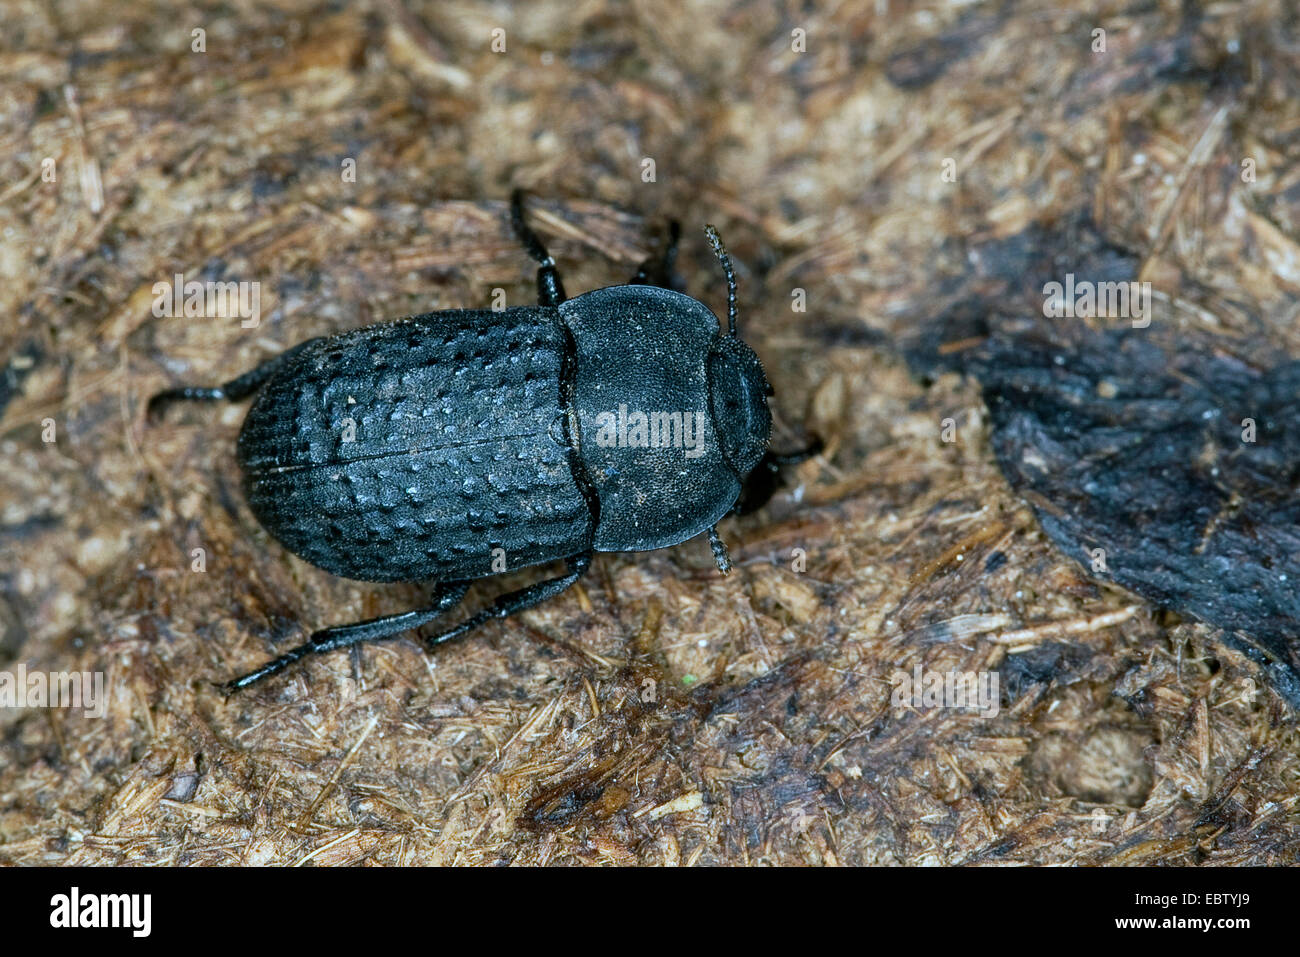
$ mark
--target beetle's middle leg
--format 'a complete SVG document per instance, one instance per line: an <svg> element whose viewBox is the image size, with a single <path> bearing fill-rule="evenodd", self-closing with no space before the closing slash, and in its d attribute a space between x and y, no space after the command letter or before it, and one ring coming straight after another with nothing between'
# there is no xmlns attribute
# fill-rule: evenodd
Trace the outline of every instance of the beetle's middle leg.
<svg viewBox="0 0 1300 957"><path fill-rule="evenodd" d="M567 559L567 573L499 596L491 604L453 627L424 639L430 649L461 636L494 618L503 618L541 603L561 593L571 586L588 570L593 552L589 552Z"/></svg>
<svg viewBox="0 0 1300 957"><path fill-rule="evenodd" d="M222 687L229 692L238 691L279 672L305 657L370 642L391 639L402 633L422 626L442 615L461 601L469 587L469 582L449 582L440 584L435 604L428 608L371 619L356 623L328 628L314 632L307 641L255 670L228 682Z"/></svg>
<svg viewBox="0 0 1300 957"><path fill-rule="evenodd" d="M565 301L566 297L554 258L550 255L542 241L525 221L523 207L523 190L515 189L511 196L510 206L512 226L518 239L532 258L539 263L537 278L539 303L544 306L556 306Z"/></svg>
<svg viewBox="0 0 1300 957"><path fill-rule="evenodd" d="M236 402L247 398L257 391L268 379L290 359L312 344L320 342L321 336L300 343L269 359L253 369L218 387L183 386L164 390L152 396L147 405L147 417L156 421L171 402L191 400L217 401L221 400Z"/></svg>

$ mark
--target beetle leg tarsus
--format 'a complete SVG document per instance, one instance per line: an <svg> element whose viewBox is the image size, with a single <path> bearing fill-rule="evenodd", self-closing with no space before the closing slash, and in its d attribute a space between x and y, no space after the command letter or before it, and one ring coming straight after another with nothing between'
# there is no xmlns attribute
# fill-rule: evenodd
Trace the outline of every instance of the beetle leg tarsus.
<svg viewBox="0 0 1300 957"><path fill-rule="evenodd" d="M568 571L564 574L497 597L490 605L454 626L424 640L430 650L442 644L462 636L490 620L503 618L536 605L558 595L574 584L588 570L593 553L589 552L567 559Z"/></svg>
<svg viewBox="0 0 1300 957"><path fill-rule="evenodd" d="M173 401L227 401L238 402L252 395L279 369L291 358L308 346L321 340L317 337L300 343L262 363L253 369L218 387L185 386L164 390L151 397L147 405L146 416L152 421L157 421Z"/></svg>
<svg viewBox="0 0 1300 957"><path fill-rule="evenodd" d="M303 658L365 643L391 639L403 633L422 626L442 615L461 601L469 587L468 581L441 584L436 604L427 608L324 629L313 633L307 642L292 649L255 670L225 683L222 687L228 693L238 691L280 672Z"/></svg>
<svg viewBox="0 0 1300 957"><path fill-rule="evenodd" d="M710 545L716 565L723 575L728 575L732 568L727 546L718 533L716 524L709 527L708 532Z"/></svg>
<svg viewBox="0 0 1300 957"><path fill-rule="evenodd" d="M668 240L657 255L649 257L641 263L635 275L627 283L651 285L677 290L678 286L674 281L673 271L678 251L681 229L680 222L674 219L669 222L669 233Z"/></svg>
<svg viewBox="0 0 1300 957"><path fill-rule="evenodd" d="M539 265L537 276L539 303L544 306L557 306L567 299L555 261L535 232L528 226L524 216L523 203L523 191L517 188L512 192L510 204L512 226L517 237L528 253Z"/></svg>

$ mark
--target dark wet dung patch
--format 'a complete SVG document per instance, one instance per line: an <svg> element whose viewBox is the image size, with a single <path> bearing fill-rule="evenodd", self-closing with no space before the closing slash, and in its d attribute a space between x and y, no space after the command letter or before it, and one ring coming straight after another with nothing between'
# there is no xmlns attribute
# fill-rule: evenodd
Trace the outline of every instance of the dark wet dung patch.
<svg viewBox="0 0 1300 957"><path fill-rule="evenodd" d="M1126 325L1095 329L1076 320L994 321L985 324L981 341L939 360L914 352L911 357L919 372L933 371L932 361L969 373L979 381L992 418L994 453L1009 482L1034 508L1047 534L1091 575L1112 580L1153 601L1224 629L1226 638L1263 664L1280 691L1296 705L1300 700L1300 495L1300 363L1280 355L1270 365L1256 342L1238 351L1221 337ZM957 340L974 330L945 326L930 342Z"/></svg>

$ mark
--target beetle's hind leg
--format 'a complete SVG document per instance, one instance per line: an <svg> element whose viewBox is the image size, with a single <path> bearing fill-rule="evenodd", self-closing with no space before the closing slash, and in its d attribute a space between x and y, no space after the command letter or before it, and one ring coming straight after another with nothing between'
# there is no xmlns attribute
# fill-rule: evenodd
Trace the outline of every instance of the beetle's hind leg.
<svg viewBox="0 0 1300 957"><path fill-rule="evenodd" d="M278 370L289 360L307 347L320 341L320 337L307 340L275 356L251 370L218 387L206 387L188 386L167 389L152 396L147 405L147 415L150 420L157 420L171 403L177 401L240 401L252 395Z"/></svg>
<svg viewBox="0 0 1300 957"><path fill-rule="evenodd" d="M523 205L523 190L515 189L512 193L510 202L511 222L515 234L530 256L539 263L537 278L539 303L544 306L557 306L567 298L558 271L555 261L535 232L528 226L524 216Z"/></svg>
<svg viewBox="0 0 1300 957"><path fill-rule="evenodd" d="M429 608L326 629L314 633L308 641L249 673L226 683L222 687L229 692L238 691L282 671L303 658L365 643L390 639L402 633L424 625L440 616L460 602L468 588L469 582L451 582L441 585L437 602ZM568 570L564 574L500 596L487 607L454 626L424 640L430 649L459 637L495 618L503 618L536 605L561 593L577 581L588 569L593 554L589 552L567 560Z"/></svg>
<svg viewBox="0 0 1300 957"><path fill-rule="evenodd" d="M277 673L306 657L370 642L392 639L402 633L422 626L442 615L461 601L469 587L469 582L441 583L435 604L427 608L319 630L311 635L308 641L249 673L225 683L222 687L228 692L238 691Z"/></svg>
<svg viewBox="0 0 1300 957"><path fill-rule="evenodd" d="M635 275L629 280L627 284L642 284L658 286L670 289L678 290L679 286L674 280L673 270L677 255L681 229L680 222L674 219L669 222L669 233L667 241L657 255L649 257L641 263Z"/></svg>

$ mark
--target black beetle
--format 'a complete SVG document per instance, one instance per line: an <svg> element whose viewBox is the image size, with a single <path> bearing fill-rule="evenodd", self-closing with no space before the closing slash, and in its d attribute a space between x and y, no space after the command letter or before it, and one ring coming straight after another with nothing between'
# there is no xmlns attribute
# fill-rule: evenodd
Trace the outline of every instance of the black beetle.
<svg viewBox="0 0 1300 957"><path fill-rule="evenodd" d="M290 551L333 574L362 581L437 581L432 607L316 631L307 642L225 686L241 689L309 655L391 637L422 626L457 605L474 579L563 558L568 572L505 595L459 624L425 639L430 648L562 592L586 571L594 551L637 551L673 546L707 531L718 568L726 573L731 565L715 525L726 513L754 511L772 495L779 467L816 455L821 443L784 456L769 452L771 390L758 357L736 336L736 284L730 261L713 226L705 228L728 282L727 330L705 305L669 287L680 229L675 221L660 257L647 260L627 285L603 288L567 300L554 260L524 220L520 191L511 197L512 226L538 269L539 305L493 310L446 310L305 341L219 388L181 387L158 393L148 403L151 418L176 399L241 400L256 395L237 441L248 504L263 526Z"/></svg>

